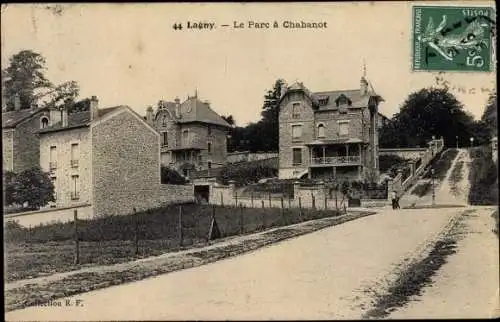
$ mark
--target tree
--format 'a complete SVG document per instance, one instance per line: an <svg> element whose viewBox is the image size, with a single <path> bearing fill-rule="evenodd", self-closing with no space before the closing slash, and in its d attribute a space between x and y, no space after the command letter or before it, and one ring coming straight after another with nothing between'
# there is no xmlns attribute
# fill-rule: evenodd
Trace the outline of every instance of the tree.
<svg viewBox="0 0 500 322"><path fill-rule="evenodd" d="M48 204L50 201L55 201L54 194L54 186L48 173L44 172L39 168L32 168L23 171L19 174L7 173L4 174L4 178L6 186L5 196L5 200L8 205L16 204L21 205L27 204L27 208L32 209L37 209Z"/></svg>
<svg viewBox="0 0 500 322"><path fill-rule="evenodd" d="M64 106L72 106L79 94L79 87L76 81L70 81L57 85L52 84L44 75L46 60L41 54L28 50L23 50L11 57L9 65L2 73L3 94L6 101L6 111L14 110L16 97L18 97L22 109L31 108L32 106L56 108L61 108Z"/></svg>
<svg viewBox="0 0 500 322"><path fill-rule="evenodd" d="M263 110L261 113L262 118L260 126L261 128L260 137L262 137L261 150L268 151L277 151L279 147L279 106L281 95L281 91L282 85L286 82L282 79L276 80L272 89L268 91L264 98Z"/></svg>
<svg viewBox="0 0 500 322"><path fill-rule="evenodd" d="M494 93L490 94L485 110L481 118L482 123L483 122L490 132L491 136L496 136L497 134L497 95L495 91Z"/></svg>
<svg viewBox="0 0 500 322"><path fill-rule="evenodd" d="M414 147L416 146L425 147L434 135L437 138L443 137L446 146L455 146L457 135L459 138L459 144L463 146L467 145L470 137L473 136L479 145L484 139L484 124L480 122L475 122L471 114L463 110L463 104L456 99L446 88L430 88L420 89L420 91L410 94L401 107L400 112L395 115L390 123L382 128L380 135L380 147Z"/></svg>
<svg viewBox="0 0 500 322"><path fill-rule="evenodd" d="M42 88L49 88L53 85L47 79L44 74L46 61L43 56L30 50L23 50L12 56L9 61L9 66L2 72L2 82L5 89L5 97L7 104L7 110L13 110L16 97L18 95L22 108L29 108L36 103L35 90Z"/></svg>

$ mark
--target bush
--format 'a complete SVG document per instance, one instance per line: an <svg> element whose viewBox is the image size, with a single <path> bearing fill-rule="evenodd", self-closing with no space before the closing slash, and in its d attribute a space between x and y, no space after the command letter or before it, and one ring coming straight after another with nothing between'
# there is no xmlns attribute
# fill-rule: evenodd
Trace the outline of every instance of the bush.
<svg viewBox="0 0 500 322"><path fill-rule="evenodd" d="M472 160L469 173L470 189L468 199L469 203L473 205L498 205L498 172L497 165L493 162L490 147L487 146L473 148L470 153Z"/></svg>
<svg viewBox="0 0 500 322"><path fill-rule="evenodd" d="M262 164L250 164L244 167L238 166L225 166L220 172L217 177L218 181L223 184L227 184L231 181L234 181L237 186L241 186L256 183L260 180L265 178L276 177L278 174L278 170L274 167L268 165Z"/></svg>
<svg viewBox="0 0 500 322"><path fill-rule="evenodd" d="M175 184L180 185L184 184L188 181L187 180L175 170L168 167L162 166L161 169L161 183L164 184Z"/></svg>
<svg viewBox="0 0 500 322"><path fill-rule="evenodd" d="M389 171L390 169L395 168L399 165L404 164L408 161L407 160L396 155L380 155L379 158L379 169L380 173L384 173Z"/></svg>

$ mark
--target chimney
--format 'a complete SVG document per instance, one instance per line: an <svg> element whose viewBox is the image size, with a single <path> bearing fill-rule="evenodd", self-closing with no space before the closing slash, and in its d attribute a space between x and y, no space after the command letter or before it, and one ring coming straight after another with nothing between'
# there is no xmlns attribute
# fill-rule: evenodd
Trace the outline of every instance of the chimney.
<svg viewBox="0 0 500 322"><path fill-rule="evenodd" d="M153 122L153 110L152 106L148 106L146 112L146 119L147 123L148 123L152 124Z"/></svg>
<svg viewBox="0 0 500 322"><path fill-rule="evenodd" d="M92 121L98 118L98 100L96 96L92 96L90 99L90 121Z"/></svg>
<svg viewBox="0 0 500 322"><path fill-rule="evenodd" d="M177 96L174 101L175 101L175 114L176 118L181 118L181 111L180 100Z"/></svg>
<svg viewBox="0 0 500 322"><path fill-rule="evenodd" d="M367 94L368 90L368 83L367 81L363 76L360 81L360 94L363 96Z"/></svg>
<svg viewBox="0 0 500 322"><path fill-rule="evenodd" d="M21 108L21 102L19 94L15 94L14 99L14 109L15 111L19 111Z"/></svg>
<svg viewBox="0 0 500 322"><path fill-rule="evenodd" d="M61 119L62 127L67 127L68 125L68 111L66 107L63 107L60 111L61 115Z"/></svg>

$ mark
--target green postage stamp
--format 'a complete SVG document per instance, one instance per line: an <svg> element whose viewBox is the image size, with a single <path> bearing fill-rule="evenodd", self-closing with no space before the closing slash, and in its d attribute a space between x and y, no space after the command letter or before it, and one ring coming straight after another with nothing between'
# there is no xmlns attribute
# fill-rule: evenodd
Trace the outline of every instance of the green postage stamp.
<svg viewBox="0 0 500 322"><path fill-rule="evenodd" d="M490 7L465 7L443 6L413 6L413 61L412 65L414 71L491 71L493 66L492 53L494 46L493 37L496 31L495 14L494 9Z"/></svg>

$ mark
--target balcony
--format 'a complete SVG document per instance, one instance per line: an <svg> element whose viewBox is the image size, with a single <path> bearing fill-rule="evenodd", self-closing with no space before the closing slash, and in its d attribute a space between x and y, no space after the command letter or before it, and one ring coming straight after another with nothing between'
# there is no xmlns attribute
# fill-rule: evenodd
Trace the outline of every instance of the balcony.
<svg viewBox="0 0 500 322"><path fill-rule="evenodd" d="M79 160L71 160L71 167L74 168L78 168L79 164Z"/></svg>
<svg viewBox="0 0 500 322"><path fill-rule="evenodd" d="M345 156L329 157L325 157L311 158L311 165L314 166L326 165L331 166L337 166L356 165L360 165L361 163L361 156L357 155L359 156Z"/></svg>
<svg viewBox="0 0 500 322"><path fill-rule="evenodd" d="M79 192L71 192L71 200L79 200L80 196L79 197Z"/></svg>

